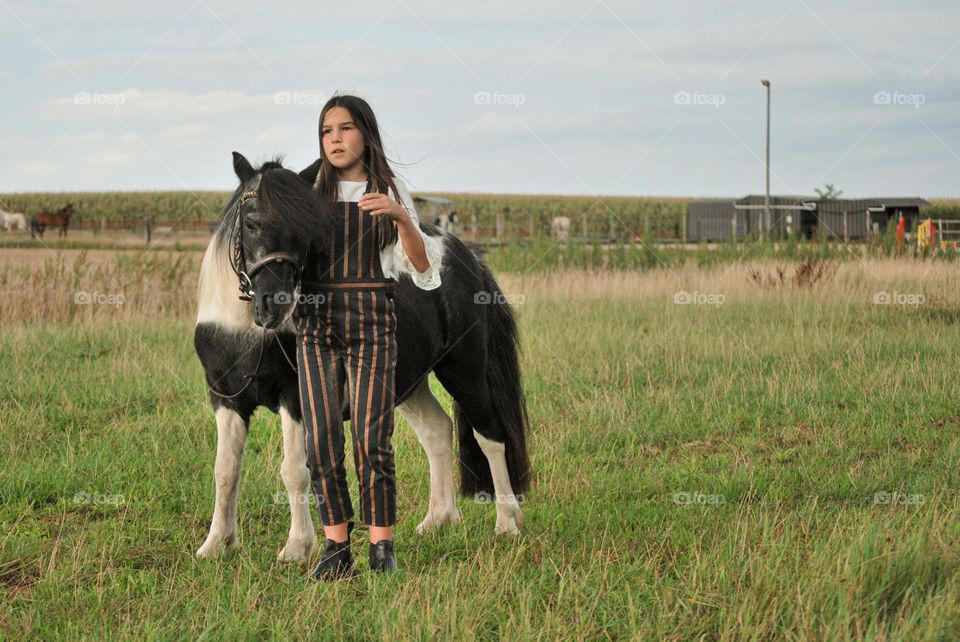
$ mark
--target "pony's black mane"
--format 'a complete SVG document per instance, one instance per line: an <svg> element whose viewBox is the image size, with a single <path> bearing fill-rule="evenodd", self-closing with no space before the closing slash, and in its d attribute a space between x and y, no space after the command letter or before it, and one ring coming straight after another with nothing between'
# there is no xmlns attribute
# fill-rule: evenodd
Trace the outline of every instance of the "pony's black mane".
<svg viewBox="0 0 960 642"><path fill-rule="evenodd" d="M309 182L294 171L284 168L279 157L264 163L254 171L261 177L258 193L257 210L267 224L277 225L289 230L298 238L308 241L311 247L326 247L332 232L332 204L325 203ZM240 184L234 192L219 217L216 235L218 244L229 244L238 215L237 203L245 187Z"/></svg>

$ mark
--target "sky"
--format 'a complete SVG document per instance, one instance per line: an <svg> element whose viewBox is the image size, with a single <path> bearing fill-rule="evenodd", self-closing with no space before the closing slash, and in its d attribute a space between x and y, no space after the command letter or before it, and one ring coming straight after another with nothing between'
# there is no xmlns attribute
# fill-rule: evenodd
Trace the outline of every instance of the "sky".
<svg viewBox="0 0 960 642"><path fill-rule="evenodd" d="M771 80L771 192L806 195L831 182L849 196L960 197L960 2L928 0L855 2L816 0L625 2L612 0L447 2L407 0L344 3L181 0L158 2L0 0L0 192L234 189L231 152L237 150L256 163L283 153L286 166L301 170L319 156L318 121L321 106L334 92L359 94L373 105L393 167L414 191L607 195L738 196L764 191L765 90L760 79Z"/></svg>

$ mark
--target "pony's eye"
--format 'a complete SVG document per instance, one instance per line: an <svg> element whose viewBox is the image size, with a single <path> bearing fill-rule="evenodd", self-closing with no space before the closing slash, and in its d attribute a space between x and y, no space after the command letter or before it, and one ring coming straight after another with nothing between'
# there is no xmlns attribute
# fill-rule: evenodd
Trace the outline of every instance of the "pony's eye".
<svg viewBox="0 0 960 642"><path fill-rule="evenodd" d="M245 230L250 233L256 233L259 229L259 224L253 221L247 220L244 225Z"/></svg>

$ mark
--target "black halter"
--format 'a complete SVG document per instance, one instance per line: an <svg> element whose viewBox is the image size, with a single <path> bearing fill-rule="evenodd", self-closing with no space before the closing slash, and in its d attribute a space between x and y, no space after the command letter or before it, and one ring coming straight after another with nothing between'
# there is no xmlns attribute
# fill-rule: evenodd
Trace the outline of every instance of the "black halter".
<svg viewBox="0 0 960 642"><path fill-rule="evenodd" d="M289 263L294 269L296 276L296 286L299 286L302 273L302 265L296 256L287 252L272 252L263 256L247 269L243 248L243 220L242 205L248 200L258 198L258 192L261 178L259 174L252 189L244 192L238 200L236 207L237 211L235 227L233 234L233 253L231 266L239 279L240 300L250 302L255 295L252 280L256 273L270 263Z"/></svg>

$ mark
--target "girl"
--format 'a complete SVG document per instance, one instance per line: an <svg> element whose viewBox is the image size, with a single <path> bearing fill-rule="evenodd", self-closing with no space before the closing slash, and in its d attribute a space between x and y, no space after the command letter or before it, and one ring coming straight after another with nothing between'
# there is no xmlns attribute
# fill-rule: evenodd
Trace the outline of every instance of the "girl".
<svg viewBox="0 0 960 642"><path fill-rule="evenodd" d="M318 282L303 283L304 293L319 294L317 306L299 308L294 317L297 326L300 393L305 429L308 465L326 539L323 555L311 575L314 579L350 576L354 566L349 545L354 513L346 481L341 394L346 384L349 401L355 463L359 485L360 520L370 527L369 563L371 570L390 572L396 569L391 530L396 520L394 455L391 445L395 405L394 375L397 358L393 289L398 270L409 272L416 286L429 290L440 286L440 255L433 239L422 234L408 189L392 172L386 160L376 119L366 100L346 94L329 99L320 115L321 166L314 186L324 198L337 203L330 264Z"/></svg>

